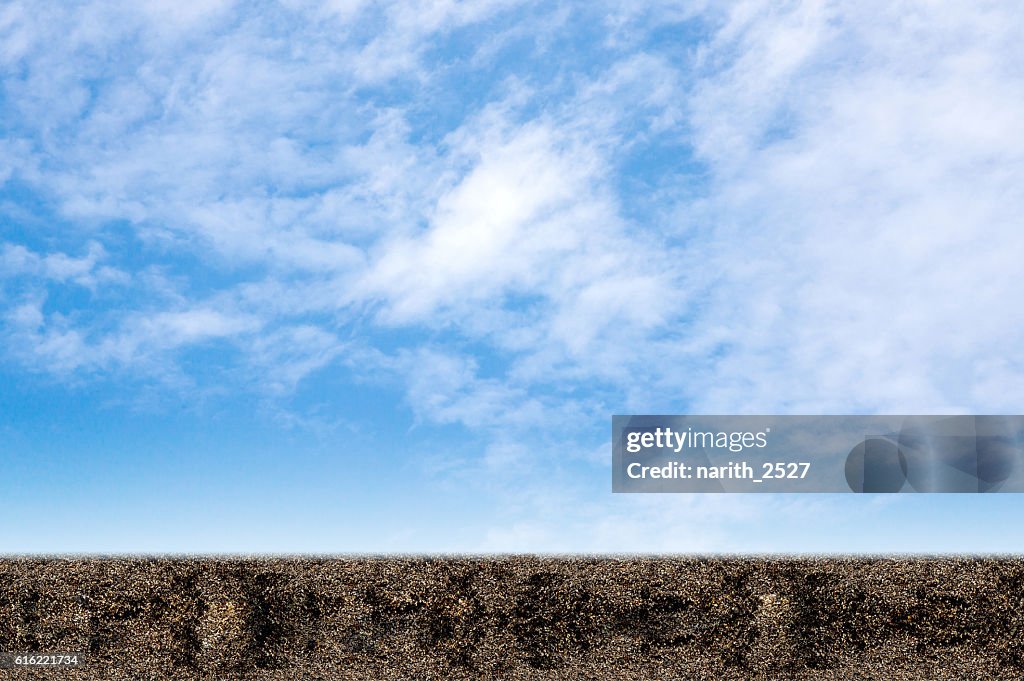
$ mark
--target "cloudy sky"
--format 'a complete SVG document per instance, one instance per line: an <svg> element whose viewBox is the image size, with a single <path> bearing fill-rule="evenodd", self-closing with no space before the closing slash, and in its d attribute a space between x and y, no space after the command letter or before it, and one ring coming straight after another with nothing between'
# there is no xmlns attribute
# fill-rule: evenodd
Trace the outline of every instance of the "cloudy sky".
<svg viewBox="0 0 1024 681"><path fill-rule="evenodd" d="M67 2L4 0L0 10L0 552L1020 552L1024 503L1015 495L612 495L611 414L1021 413L1024 402L1024 12L1017 1L574 2L518 0L350 0Z"/></svg>

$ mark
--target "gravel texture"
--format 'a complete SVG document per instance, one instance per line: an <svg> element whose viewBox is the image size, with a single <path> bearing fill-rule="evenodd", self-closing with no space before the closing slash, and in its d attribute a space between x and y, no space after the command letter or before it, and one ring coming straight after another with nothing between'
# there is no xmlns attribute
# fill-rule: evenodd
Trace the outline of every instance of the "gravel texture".
<svg viewBox="0 0 1024 681"><path fill-rule="evenodd" d="M731 679L1024 679L1024 560L995 558L615 558L510 556L474 558L81 558L10 558L0 560L0 652L82 653L79 668L0 669L0 679Z"/></svg>

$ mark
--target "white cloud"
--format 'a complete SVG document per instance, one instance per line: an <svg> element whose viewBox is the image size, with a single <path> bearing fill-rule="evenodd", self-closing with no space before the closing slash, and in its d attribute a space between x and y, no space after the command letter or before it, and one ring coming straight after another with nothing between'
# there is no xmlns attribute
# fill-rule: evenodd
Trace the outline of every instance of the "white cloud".
<svg viewBox="0 0 1024 681"><path fill-rule="evenodd" d="M259 325L258 320L250 317L227 315L219 311L208 309L194 309L182 311L163 312L141 319L139 325L139 335L154 343L172 346L213 338L221 338L256 329Z"/></svg>
<svg viewBox="0 0 1024 681"><path fill-rule="evenodd" d="M497 378L480 378L475 361L467 357L430 349L425 349L400 357L401 370L408 376L408 399L418 417L442 424L458 423L472 429L498 429L509 428L520 429L545 423L552 415L545 413L545 406L540 399L531 396L523 388L509 385Z"/></svg>
<svg viewBox="0 0 1024 681"><path fill-rule="evenodd" d="M481 150L481 160L456 187L439 199L429 228L424 234L387 243L363 284L371 294L380 292L389 302L385 318L392 322L418 321L446 307L474 305L483 300L499 300L508 292L534 292L550 282L559 261L581 248L585 232L602 228L597 222L607 218L595 210L573 216L575 204L588 201L590 164L584 155L557 152L549 130L539 127L519 130L509 142Z"/></svg>
<svg viewBox="0 0 1024 681"><path fill-rule="evenodd" d="M33 39L32 14L23 2L9 2L0 8L0 59L0 63L7 65L15 62L21 58L30 50Z"/></svg>
<svg viewBox="0 0 1024 681"><path fill-rule="evenodd" d="M696 243L720 277L696 329L710 328L725 350L690 392L698 407L706 410L903 411L992 408L1000 398L971 392L975 364L990 357L1019 358L1021 338L1012 300L1024 282L1010 255L1024 248L1016 217L1024 205L1011 177L1023 166L1017 122L1024 114L1021 79L1012 74L1021 48L1009 45L1002 6L957 6L956 11L919 15L905 5L890 8L800 2L787 9L763 3L743 3L704 57L714 67L694 91L695 142L715 176L709 204L693 217Z"/></svg>
<svg viewBox="0 0 1024 681"><path fill-rule="evenodd" d="M40 255L18 244L4 244L0 250L0 277L8 277L31 276L63 283L68 282L94 290L98 285L126 285L130 280L130 274L110 266L97 266L107 256L103 246L97 242L93 241L87 245L87 254L81 257L74 257L62 252L55 252L44 255Z"/></svg>
<svg viewBox="0 0 1024 681"><path fill-rule="evenodd" d="M180 374L167 355L183 348L221 339L234 342L260 329L261 321L250 315L228 313L201 307L176 311L134 312L120 317L111 331L76 326L74 317L60 312L45 310L46 298L36 297L22 302L8 311L5 338L9 351L32 368L64 376L80 370L90 373L97 371L112 372L128 369L140 369L158 379Z"/></svg>
<svg viewBox="0 0 1024 681"><path fill-rule="evenodd" d="M397 76L413 76L420 79L429 79L429 70L421 65L421 53L430 46L429 39L462 27L487 21L505 9L524 4L525 0L397 0L383 4L382 9L385 18L385 28L350 59L356 77L363 82L374 83Z"/></svg>
<svg viewBox="0 0 1024 681"><path fill-rule="evenodd" d="M318 327L309 325L295 325L256 337L252 342L250 362L260 371L265 388L277 394L287 394L293 391L302 379L328 365L345 349L345 344L334 335Z"/></svg>
<svg viewBox="0 0 1024 681"><path fill-rule="evenodd" d="M171 0L148 0L143 3L128 3L125 7L136 9L143 12L154 25L162 29L172 26L177 30L183 30L195 27L198 22L222 15L234 5L234 0L196 0L186 3L175 2Z"/></svg>

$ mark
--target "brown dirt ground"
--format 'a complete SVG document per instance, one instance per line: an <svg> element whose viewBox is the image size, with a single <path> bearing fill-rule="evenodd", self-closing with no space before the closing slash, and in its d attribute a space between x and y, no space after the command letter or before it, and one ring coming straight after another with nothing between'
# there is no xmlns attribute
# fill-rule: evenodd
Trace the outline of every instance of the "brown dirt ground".
<svg viewBox="0 0 1024 681"><path fill-rule="evenodd" d="M1024 679L1024 558L616 558L511 556L474 558L14 558L0 559L0 652L82 653L82 665L73 669L0 669L0 679L657 679Z"/></svg>

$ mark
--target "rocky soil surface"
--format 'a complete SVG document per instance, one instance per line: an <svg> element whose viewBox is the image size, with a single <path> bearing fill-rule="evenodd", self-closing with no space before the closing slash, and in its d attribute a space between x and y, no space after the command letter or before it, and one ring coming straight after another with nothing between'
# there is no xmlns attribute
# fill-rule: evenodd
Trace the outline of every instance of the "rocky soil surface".
<svg viewBox="0 0 1024 681"><path fill-rule="evenodd" d="M78 653L77 668L0 668L0 679L712 679L1024 679L1024 560L987 558L618 558L509 556L473 558L283 558L249 559L193 558L9 558L0 560L0 652Z"/></svg>

